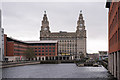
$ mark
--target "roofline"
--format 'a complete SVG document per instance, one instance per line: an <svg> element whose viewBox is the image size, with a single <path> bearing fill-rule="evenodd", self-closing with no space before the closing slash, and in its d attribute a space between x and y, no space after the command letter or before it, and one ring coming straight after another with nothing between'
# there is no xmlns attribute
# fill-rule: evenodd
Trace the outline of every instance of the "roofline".
<svg viewBox="0 0 120 80"><path fill-rule="evenodd" d="M9 37L6 38L11 39L10 41L12 41L25 44L35 44L48 43L57 43L59 41L55 40L47 40L35 41L23 41L19 40Z"/></svg>

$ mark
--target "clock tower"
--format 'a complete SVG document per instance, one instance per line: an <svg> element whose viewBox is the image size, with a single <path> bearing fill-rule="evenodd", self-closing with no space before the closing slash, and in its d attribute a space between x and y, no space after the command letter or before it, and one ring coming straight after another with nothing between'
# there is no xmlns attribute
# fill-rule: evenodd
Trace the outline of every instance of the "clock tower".
<svg viewBox="0 0 120 80"><path fill-rule="evenodd" d="M77 25L76 35L77 37L77 57L79 58L80 55L83 54L86 56L86 32L85 27L84 23L85 25L83 18L82 11L80 11L79 20L78 18Z"/></svg>
<svg viewBox="0 0 120 80"><path fill-rule="evenodd" d="M77 24L77 28L76 32L80 38L80 34L82 34L85 29L84 22L82 14L82 11L80 11L79 20L78 18Z"/></svg>
<svg viewBox="0 0 120 80"><path fill-rule="evenodd" d="M40 34L40 39L43 40L44 39L45 40L46 38L46 41L49 37L50 32L49 27L49 22L47 16L46 11L44 11L44 17L43 17L41 29Z"/></svg>

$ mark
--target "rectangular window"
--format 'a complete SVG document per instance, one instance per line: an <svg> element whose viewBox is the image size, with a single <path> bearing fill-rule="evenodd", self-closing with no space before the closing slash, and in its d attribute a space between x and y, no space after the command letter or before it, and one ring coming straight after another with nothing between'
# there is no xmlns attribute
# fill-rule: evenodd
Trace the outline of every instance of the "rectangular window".
<svg viewBox="0 0 120 80"><path fill-rule="evenodd" d="M40 49L39 52L41 52Z"/></svg>
<svg viewBox="0 0 120 80"><path fill-rule="evenodd" d="M55 47L52 48L55 49Z"/></svg>
<svg viewBox="0 0 120 80"><path fill-rule="evenodd" d="M51 49L51 47L48 48Z"/></svg>
<svg viewBox="0 0 120 80"><path fill-rule="evenodd" d="M43 53L42 55L44 55Z"/></svg>
<svg viewBox="0 0 120 80"><path fill-rule="evenodd" d="M44 47L41 48L44 49Z"/></svg>
<svg viewBox="0 0 120 80"><path fill-rule="evenodd" d="M51 50L48 51L51 52Z"/></svg>
<svg viewBox="0 0 120 80"><path fill-rule="evenodd" d="M47 46L46 49L48 49Z"/></svg>
<svg viewBox="0 0 120 80"><path fill-rule="evenodd" d="M52 51L55 52L55 50Z"/></svg>
<svg viewBox="0 0 120 80"><path fill-rule="evenodd" d="M41 51L44 52L44 50Z"/></svg>

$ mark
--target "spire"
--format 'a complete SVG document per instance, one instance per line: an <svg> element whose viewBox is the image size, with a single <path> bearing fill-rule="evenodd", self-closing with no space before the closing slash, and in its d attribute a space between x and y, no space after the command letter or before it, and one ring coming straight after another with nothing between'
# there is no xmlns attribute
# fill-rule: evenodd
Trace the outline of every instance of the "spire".
<svg viewBox="0 0 120 80"><path fill-rule="evenodd" d="M80 10L80 14L82 14L82 10Z"/></svg>
<svg viewBox="0 0 120 80"><path fill-rule="evenodd" d="M80 10L79 17L77 23L77 31L85 30L84 29L84 22L82 12L82 10Z"/></svg>
<svg viewBox="0 0 120 80"><path fill-rule="evenodd" d="M44 11L44 14L43 21L48 21L46 11Z"/></svg>
<svg viewBox="0 0 120 80"><path fill-rule="evenodd" d="M44 11L44 14L46 14L46 11Z"/></svg>
<svg viewBox="0 0 120 80"><path fill-rule="evenodd" d="M82 12L82 10L80 10L79 20L82 19L83 19Z"/></svg>
<svg viewBox="0 0 120 80"><path fill-rule="evenodd" d="M46 27L49 26L49 22L47 16L46 11L44 11L44 14L42 22L42 26Z"/></svg>

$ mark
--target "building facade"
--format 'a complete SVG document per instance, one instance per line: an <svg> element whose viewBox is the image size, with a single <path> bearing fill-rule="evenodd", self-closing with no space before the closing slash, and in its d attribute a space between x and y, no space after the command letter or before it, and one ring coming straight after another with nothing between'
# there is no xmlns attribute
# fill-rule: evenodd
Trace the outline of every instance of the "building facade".
<svg viewBox="0 0 120 80"><path fill-rule="evenodd" d="M108 58L108 52L106 51L99 51L99 60L106 60L104 59Z"/></svg>
<svg viewBox="0 0 120 80"><path fill-rule="evenodd" d="M3 61L4 59L4 29L2 27L1 22L2 24L1 17L1 9L0 11L0 61Z"/></svg>
<svg viewBox="0 0 120 80"><path fill-rule="evenodd" d="M5 52L4 50L5 60L8 61L13 61L26 60L25 53L26 50L30 48L32 48L34 52L34 53L36 56L37 57L32 60L58 60L58 42L55 40L49 41L51 40L37 41L22 41L18 40L8 37L6 36L8 35L4 35L4 41L5 47L4 45Z"/></svg>
<svg viewBox="0 0 120 80"><path fill-rule="evenodd" d="M95 53L91 54L87 54L87 57L91 59L92 60L99 60L99 54L98 53Z"/></svg>
<svg viewBox="0 0 120 80"><path fill-rule="evenodd" d="M4 45L5 43L4 48L4 52L5 60L8 61L16 61L22 59L20 60L25 60L24 56L25 54L25 52L28 48L28 44L22 41L17 40L12 38L7 37L7 35L4 35Z"/></svg>
<svg viewBox="0 0 120 80"><path fill-rule="evenodd" d="M55 41L46 40L44 41L28 41L25 43L29 44L30 49L31 48L33 48L34 52L36 53L34 54L38 57L35 59L40 60L56 60L57 55L58 57L57 51L58 53L57 49L58 51L58 46L57 41L53 40Z"/></svg>
<svg viewBox="0 0 120 80"><path fill-rule="evenodd" d="M112 75L114 75L114 77L115 77L119 80L120 80L120 1L118 0L118 2L115 2L112 0L112 2L107 2L106 4L106 8L109 8L108 19L108 29L109 33L108 31L109 36L108 34L109 45L108 60L108 65L109 63L108 68L109 70Z"/></svg>
<svg viewBox="0 0 120 80"><path fill-rule="evenodd" d="M86 35L85 24L83 18L83 16L81 12L80 13L77 23L77 28L76 32L65 32L61 31L56 33L57 32L51 32L50 30L49 23L46 12L45 12L42 22L42 24L40 32L40 40L58 40L58 52L59 56L61 54L69 54L73 55L77 58L80 58L80 55L83 54L84 54L85 57L86 55Z"/></svg>

